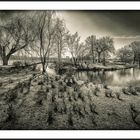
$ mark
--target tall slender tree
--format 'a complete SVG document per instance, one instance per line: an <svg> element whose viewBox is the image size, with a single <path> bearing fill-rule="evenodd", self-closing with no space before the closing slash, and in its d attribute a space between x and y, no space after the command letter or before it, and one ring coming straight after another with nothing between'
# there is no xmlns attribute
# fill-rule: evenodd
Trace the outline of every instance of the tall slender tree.
<svg viewBox="0 0 140 140"><path fill-rule="evenodd" d="M96 53L95 43L96 41L96 36L92 35L88 37L87 37L85 41L87 47L89 47L89 51L91 51L89 53L92 57L93 63L95 63Z"/></svg>
<svg viewBox="0 0 140 140"><path fill-rule="evenodd" d="M67 42L66 37L68 33L68 29L67 31L64 21L59 18L57 18L56 23L55 38L55 44L56 48L54 50L56 49L57 54L58 58L57 69L58 73L60 72L62 61L61 63L62 57L62 55L65 49L67 44L66 45Z"/></svg>
<svg viewBox="0 0 140 140"><path fill-rule="evenodd" d="M36 13L37 35L37 39L35 44L37 48L38 49L33 49L36 50L39 55L41 61L42 67L42 72L43 74L46 73L46 69L48 65L49 60L51 53L51 51L54 45L56 25L55 11L41 11Z"/></svg>
<svg viewBox="0 0 140 140"><path fill-rule="evenodd" d="M134 63L139 62L139 67L140 65L140 41L136 41L132 42L129 46L132 50L133 56L133 64L136 64Z"/></svg>

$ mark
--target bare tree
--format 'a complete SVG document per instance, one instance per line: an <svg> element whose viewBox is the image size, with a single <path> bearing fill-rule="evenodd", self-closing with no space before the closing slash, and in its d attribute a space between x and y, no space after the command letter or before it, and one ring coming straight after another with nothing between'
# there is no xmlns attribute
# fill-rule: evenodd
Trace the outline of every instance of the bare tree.
<svg viewBox="0 0 140 140"><path fill-rule="evenodd" d="M98 63L101 63L101 54L103 57L103 63L105 66L106 59L106 55L107 57L108 53L114 53L114 49L115 51L114 46L113 39L109 37L103 37L101 38L96 40L95 43L96 51L98 55Z"/></svg>
<svg viewBox="0 0 140 140"><path fill-rule="evenodd" d="M55 12L53 11L41 11L36 14L37 22L36 20L37 26L37 34L38 38L37 38L36 42L35 46L36 44L37 49L33 49L36 50L36 54L40 54L39 55L41 61L42 67L42 73L45 73L46 71L51 53L51 51L54 45L56 25Z"/></svg>
<svg viewBox="0 0 140 140"><path fill-rule="evenodd" d="M89 52L88 47L87 49L86 45L82 42L80 43L79 44L75 49L76 59L76 63L79 63L81 59L83 62L84 60L84 59L87 55Z"/></svg>
<svg viewBox="0 0 140 140"><path fill-rule="evenodd" d="M117 52L117 56L120 60L126 64L127 62L131 62L132 60L133 55L132 51L128 46L124 46L124 47L118 50Z"/></svg>
<svg viewBox="0 0 140 140"><path fill-rule="evenodd" d="M72 34L67 35L67 40L68 48L70 52L74 65L78 64L77 63L77 59L79 55L81 48L82 45L78 45L80 44L80 38L77 32L76 33L71 35Z"/></svg>
<svg viewBox="0 0 140 140"><path fill-rule="evenodd" d="M57 67L58 65L57 69L59 74L59 72L61 67L61 63L63 63L61 61L62 55L66 47L66 42L67 44L66 37L68 33L68 32L64 23L64 21L58 18L57 19L56 24L55 39L56 50L58 57L58 62Z"/></svg>
<svg viewBox="0 0 140 140"><path fill-rule="evenodd" d="M92 35L88 37L87 37L85 41L86 42L86 46L89 47L89 54L91 54L92 55L93 63L95 63L95 59L96 55L95 57L96 53L95 43L96 41L96 36Z"/></svg>
<svg viewBox="0 0 140 140"><path fill-rule="evenodd" d="M31 27L32 29L32 23L31 19L30 19L26 16L22 15L22 17L13 17L8 21L0 26L0 56L3 62L3 65L8 65L8 62L11 56L16 53L16 52L26 48L30 43L30 42L34 41L34 36L30 29Z"/></svg>
<svg viewBox="0 0 140 140"><path fill-rule="evenodd" d="M133 56L133 63L134 65L136 61L137 62L139 63L139 68L140 66L140 41L136 41L132 42L129 46L132 50Z"/></svg>
<svg viewBox="0 0 140 140"><path fill-rule="evenodd" d="M104 37L100 39L101 44L101 48L103 56L103 65L107 64L106 63L106 56L110 53L114 53L115 51L113 39L109 37Z"/></svg>
<svg viewBox="0 0 140 140"><path fill-rule="evenodd" d="M139 41L136 41L132 42L129 46L132 50L133 54L134 58L133 56L133 63L134 65L137 60L139 61L140 49L140 42Z"/></svg>

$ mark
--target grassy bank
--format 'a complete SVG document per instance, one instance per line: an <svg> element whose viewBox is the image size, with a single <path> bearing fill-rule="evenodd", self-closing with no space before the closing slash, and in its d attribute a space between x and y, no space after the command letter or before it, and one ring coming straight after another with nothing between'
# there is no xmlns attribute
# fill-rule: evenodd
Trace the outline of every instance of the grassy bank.
<svg viewBox="0 0 140 140"><path fill-rule="evenodd" d="M5 76L0 79L1 84L0 87L0 129L52 129L116 129L140 129L140 117L139 113L140 103L140 91L131 87L124 87L123 89L119 87L112 87L105 85L94 85L93 83L89 83L69 78L64 75L63 77L58 75L54 76L54 75L48 77L41 75L38 73L34 74L31 72L20 71L16 76L14 74Z"/></svg>

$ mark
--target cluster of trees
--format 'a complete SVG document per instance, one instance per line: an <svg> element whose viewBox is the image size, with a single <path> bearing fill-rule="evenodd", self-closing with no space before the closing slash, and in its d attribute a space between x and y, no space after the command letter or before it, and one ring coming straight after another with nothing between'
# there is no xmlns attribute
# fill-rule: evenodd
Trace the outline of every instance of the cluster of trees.
<svg viewBox="0 0 140 140"><path fill-rule="evenodd" d="M104 37L97 39L96 40L96 36L90 35L92 36L87 37L86 41L85 39L86 44L84 44L88 47L89 47L90 52L89 53L92 57L93 63L97 63L96 62L100 63L102 62L104 66L106 63L106 59L109 55L111 53L115 53L114 43L112 38L108 37Z"/></svg>
<svg viewBox="0 0 140 140"><path fill-rule="evenodd" d="M128 63L139 64L140 67L140 41L135 41L129 44L130 45L125 46L122 48L118 50L117 55L120 60L125 63Z"/></svg>
<svg viewBox="0 0 140 140"><path fill-rule="evenodd" d="M96 36L92 35L86 38L85 42L81 42L80 37L78 33L71 34L69 30L66 27L64 20L58 17L56 11L21 11L19 12L14 12L11 14L5 12L5 17L8 16L2 20L3 17L0 15L1 20L0 27L0 55L2 62L3 60L3 65L8 65L8 61L11 57L11 56L16 54L20 52L21 53L28 55L28 54L39 57L42 65L42 70L44 74L48 65L48 61L51 55L56 55L58 59L58 69L60 69L62 61L62 56L67 50L71 54L72 62L76 65L79 61L84 60L85 57L90 56L92 57L93 63L99 63L106 64L106 59L110 53L114 53L115 50L114 47L113 39L109 37L104 37L97 39Z"/></svg>

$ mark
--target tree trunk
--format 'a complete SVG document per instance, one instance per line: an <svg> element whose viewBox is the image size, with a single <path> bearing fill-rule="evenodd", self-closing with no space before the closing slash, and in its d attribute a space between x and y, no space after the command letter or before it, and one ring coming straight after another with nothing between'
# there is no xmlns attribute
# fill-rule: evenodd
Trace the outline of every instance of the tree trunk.
<svg viewBox="0 0 140 140"><path fill-rule="evenodd" d="M61 52L58 52L58 65L57 70L58 74L60 74L61 62Z"/></svg>
<svg viewBox="0 0 140 140"><path fill-rule="evenodd" d="M73 57L73 63L76 67L76 59L77 58Z"/></svg>
<svg viewBox="0 0 140 140"><path fill-rule="evenodd" d="M92 55L93 57L93 63L95 63L94 51Z"/></svg>
<svg viewBox="0 0 140 140"><path fill-rule="evenodd" d="M1 56L3 63L3 65L8 65L8 61L10 57L10 54L6 55L6 51L5 46L2 50L2 55Z"/></svg>
<svg viewBox="0 0 140 140"><path fill-rule="evenodd" d="M42 62L42 73L43 75L46 71L46 66L44 62Z"/></svg>
<svg viewBox="0 0 140 140"><path fill-rule="evenodd" d="M101 53L98 52L98 63L100 63L100 57Z"/></svg>
<svg viewBox="0 0 140 140"><path fill-rule="evenodd" d="M8 65L9 57L5 56L4 58L3 56L2 62L3 60L3 65Z"/></svg>
<svg viewBox="0 0 140 140"><path fill-rule="evenodd" d="M103 53L103 64L105 67L106 64L105 53Z"/></svg>
<svg viewBox="0 0 140 140"><path fill-rule="evenodd" d="M133 64L135 64L136 58L135 54L134 56L133 60Z"/></svg>
<svg viewBox="0 0 140 140"><path fill-rule="evenodd" d="M104 61L106 61L104 57L103 62L104 67L106 64L106 62Z"/></svg>
<svg viewBox="0 0 140 140"><path fill-rule="evenodd" d="M140 53L139 55L139 69L140 67Z"/></svg>

